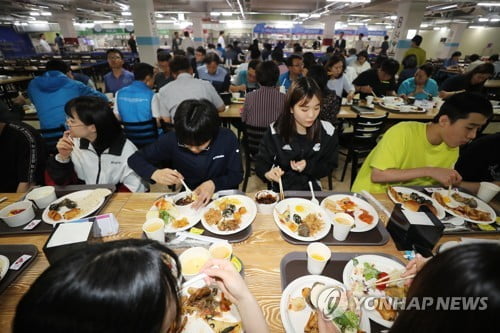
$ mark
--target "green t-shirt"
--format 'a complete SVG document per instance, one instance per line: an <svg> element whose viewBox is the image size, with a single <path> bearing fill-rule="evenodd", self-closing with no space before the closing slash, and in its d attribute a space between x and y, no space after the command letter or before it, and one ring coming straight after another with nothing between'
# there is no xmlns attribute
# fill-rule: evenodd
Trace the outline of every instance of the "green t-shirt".
<svg viewBox="0 0 500 333"><path fill-rule="evenodd" d="M418 178L402 183L372 183L371 178L372 167L382 170L391 169L408 169L426 167L432 167L453 168L458 158L459 152L459 148L452 148L443 142L438 145L432 145L428 140L426 134L426 124L417 122L401 122L391 128L385 133L380 141L367 157L360 170L352 187L352 192L359 192L363 190L373 193L384 193L389 185L417 186L422 185L431 185L438 184L435 180L429 177Z"/></svg>
<svg viewBox="0 0 500 333"><path fill-rule="evenodd" d="M417 60L417 67L419 67L426 63L426 51L423 49L419 47L410 47L405 53L403 58L403 60L406 56L414 54L416 56Z"/></svg>

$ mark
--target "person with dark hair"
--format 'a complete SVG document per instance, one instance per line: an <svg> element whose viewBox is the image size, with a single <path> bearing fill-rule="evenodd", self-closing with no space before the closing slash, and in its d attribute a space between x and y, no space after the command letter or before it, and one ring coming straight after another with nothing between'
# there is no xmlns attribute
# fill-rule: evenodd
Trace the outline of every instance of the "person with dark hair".
<svg viewBox="0 0 500 333"><path fill-rule="evenodd" d="M175 30L174 35L172 38L172 52L174 52L180 49L182 42L182 40L179 35L178 31L176 31Z"/></svg>
<svg viewBox="0 0 500 333"><path fill-rule="evenodd" d="M217 39L217 44L220 44L224 49L226 45L225 43L224 36L224 31L220 31L219 34L218 41Z"/></svg>
<svg viewBox="0 0 500 333"><path fill-rule="evenodd" d="M125 136L119 122L111 110L107 102L98 97L77 97L69 101L65 107L67 130L56 146L58 153L48 160L47 172L53 182L58 185L66 185L81 182L85 184L115 184L119 190L136 192L144 192L146 188L142 183L140 177L128 167L126 160L138 149Z"/></svg>
<svg viewBox="0 0 500 333"><path fill-rule="evenodd" d="M378 96L390 96L395 95L396 85L394 78L399 68L399 63L393 59L387 59L382 63L380 68L368 70L362 73L353 81L356 91L360 92L362 98L373 93Z"/></svg>
<svg viewBox="0 0 500 333"><path fill-rule="evenodd" d="M354 79L360 75L361 73L371 69L371 66L368 60L368 52L364 50L357 54L357 59L349 66L352 67L355 71L355 75L353 79Z"/></svg>
<svg viewBox="0 0 500 333"><path fill-rule="evenodd" d="M329 79L327 85L328 90L332 91L341 99L345 91L347 95L347 99L349 102L353 99L355 91L354 85L352 83L344 74L346 67L345 61L342 56L334 55L329 60L325 66Z"/></svg>
<svg viewBox="0 0 500 333"><path fill-rule="evenodd" d="M322 99L320 115L319 114L320 119L331 122L334 126L338 125L337 120L337 116L340 110L341 102L341 97L338 97L336 91L331 90L328 86L329 81L329 77L327 71L324 66L318 65L314 65L310 67L306 77L312 78L318 85L322 91ZM333 56L331 59L338 56Z"/></svg>
<svg viewBox="0 0 500 333"><path fill-rule="evenodd" d="M64 44L65 42L63 37L58 33L56 33L56 36L54 40L54 44L56 44L58 48L60 54L63 55L64 53Z"/></svg>
<svg viewBox="0 0 500 333"><path fill-rule="evenodd" d="M181 45L182 45L182 49L187 52L188 47L192 47L194 50L195 44L191 37L189 31L184 31L183 35L185 36L183 37Z"/></svg>
<svg viewBox="0 0 500 333"><path fill-rule="evenodd" d="M316 64L316 59L313 53L311 52L305 52L303 56L304 69L303 70L303 75L307 75L307 72L310 67Z"/></svg>
<svg viewBox="0 0 500 333"><path fill-rule="evenodd" d="M284 62L284 57L283 50L279 48L276 47L271 54L272 61L275 62L275 63L278 67L281 75L288 72L288 68Z"/></svg>
<svg viewBox="0 0 500 333"><path fill-rule="evenodd" d="M47 62L46 67L47 71L42 75L34 78L30 82L27 90L29 98L36 108L40 124L40 129L56 128L65 124L65 118L64 107L67 102L75 97L84 96L97 96L107 101L107 97L103 94L87 86L80 82L70 78L70 68L61 60L54 59Z"/></svg>
<svg viewBox="0 0 500 333"><path fill-rule="evenodd" d="M354 42L354 47L358 53L362 51L366 51L368 46L367 45L363 40L364 35L363 33L359 33L358 38L359 39Z"/></svg>
<svg viewBox="0 0 500 333"><path fill-rule="evenodd" d="M47 41L44 33L40 33L42 34L39 34L39 44L41 49L41 53L51 53L53 52L52 49Z"/></svg>
<svg viewBox="0 0 500 333"><path fill-rule="evenodd" d="M301 56L302 58L303 54L303 48L299 43L295 43L293 46L293 55Z"/></svg>
<svg viewBox="0 0 500 333"><path fill-rule="evenodd" d="M473 54L469 56L469 60L470 62L468 66L467 67L466 72L470 72L471 71L479 65L483 64L484 63L481 59L481 57L477 54Z"/></svg>
<svg viewBox="0 0 500 333"><path fill-rule="evenodd" d="M273 61L258 62L255 73L257 81L260 85L260 88L247 94L241 117L243 123L257 127L266 127L278 118L284 107L286 96L278 91L275 85L279 75L279 69Z"/></svg>
<svg viewBox="0 0 500 333"><path fill-rule="evenodd" d="M398 87L400 86L403 81L414 76L417 70L417 59L416 55L412 54L408 54L402 61L402 65L403 69L400 73L398 79Z"/></svg>
<svg viewBox="0 0 500 333"><path fill-rule="evenodd" d="M105 93L114 93L120 89L130 84L134 81L134 77L132 73L128 71L123 68L124 61L122 52L117 49L109 49L106 53L107 60L108 64L111 69L109 73L105 74L103 78L105 86Z"/></svg>
<svg viewBox="0 0 500 333"><path fill-rule="evenodd" d="M451 77L447 79L441 84L439 94L440 98L446 99L454 95L465 91L486 94L484 87L484 83L494 75L494 66L490 63L484 63L476 67L471 71L465 74L457 75Z"/></svg>
<svg viewBox="0 0 500 333"><path fill-rule="evenodd" d="M249 62L253 60L255 60L262 61L261 56L261 52L257 49L253 48L255 49L251 49L249 53L249 57L246 62L241 63L236 69L235 71L235 75L238 75L240 72L248 69Z"/></svg>
<svg viewBox="0 0 500 333"><path fill-rule="evenodd" d="M477 132L487 121L492 115L492 107L490 102L480 94L466 92L451 97L442 105L438 113L431 123L409 122L401 122L389 129L368 156L358 174L352 188L353 193L365 190L371 193L385 193L389 185L414 186L421 186L441 184L445 186L459 186L474 191L476 185L463 181L461 175L453 169L459 155L459 146L463 145L476 137Z"/></svg>
<svg viewBox="0 0 500 333"><path fill-rule="evenodd" d="M388 43L389 36L387 35L384 36L384 41L382 42L381 47L379 54L380 55L386 55L387 57L387 51L389 48L389 41Z"/></svg>
<svg viewBox="0 0 500 333"><path fill-rule="evenodd" d="M263 45L263 49L261 54L263 61L272 60L271 57L272 49L272 45L269 43L264 43Z"/></svg>
<svg viewBox="0 0 500 333"><path fill-rule="evenodd" d="M128 45L130 50L133 54L137 54L138 52L137 48L137 44L134 33L130 32L128 41Z"/></svg>
<svg viewBox="0 0 500 333"><path fill-rule="evenodd" d="M0 164L0 192L19 192L17 193L27 192L33 185L43 185L43 176L47 156L44 142L36 129L29 125L20 121L13 121L7 112L0 112L0 154L3 158ZM0 106L4 103L0 101Z"/></svg>
<svg viewBox="0 0 500 333"><path fill-rule="evenodd" d="M457 69L458 67L459 58L460 58L462 54L460 51L456 51L452 53L451 57L445 60L443 64L443 67L446 69Z"/></svg>
<svg viewBox="0 0 500 333"><path fill-rule="evenodd" d="M286 60L286 64L288 68L288 72L281 74L277 82L277 85L285 88L279 88L285 91L289 89L292 83L297 80L303 76L303 68L304 66L302 57L295 54L291 54Z"/></svg>
<svg viewBox="0 0 500 333"><path fill-rule="evenodd" d="M500 71L500 67L499 54L494 54L489 57L488 62L494 65L495 71L495 77L498 78L499 76Z"/></svg>
<svg viewBox="0 0 500 333"><path fill-rule="evenodd" d="M218 93L225 92L229 91L230 81L230 74L224 67L220 66L220 57L215 53L209 53L205 58L204 65L197 68L198 78L207 81L211 82L214 87Z"/></svg>
<svg viewBox="0 0 500 333"><path fill-rule="evenodd" d="M193 68L193 73L194 71L196 77L197 73L197 68L203 65L204 64L204 60L206 55L206 51L204 47L202 46L200 46L196 48L195 51L194 55L195 55L194 59L191 60L191 64Z"/></svg>
<svg viewBox="0 0 500 333"><path fill-rule="evenodd" d="M235 65L239 64L238 55L236 51L234 49L233 45L229 44L226 47L225 51L225 55L226 63L228 66Z"/></svg>
<svg viewBox="0 0 500 333"><path fill-rule="evenodd" d="M426 61L426 51L422 48L420 46L423 40L423 38L419 35L415 35L411 40L411 44L410 48L406 51L403 57L404 58L408 56L409 55L415 55L417 60L417 63L415 67L419 66L418 67L423 65Z"/></svg>
<svg viewBox="0 0 500 333"><path fill-rule="evenodd" d="M131 84L117 91L115 95L114 112L118 119L125 122L142 122L151 120L153 118L152 113L152 104L154 93L152 89L154 84L154 67L145 63L136 63L133 70L135 81Z"/></svg>
<svg viewBox="0 0 500 333"><path fill-rule="evenodd" d="M418 100L425 100L434 97L438 95L438 86L435 80L431 78L433 71L433 65L430 63L426 63L419 68L415 73L414 77L404 80L399 87L398 91L398 95L406 99L408 97L413 97Z"/></svg>
<svg viewBox="0 0 500 333"><path fill-rule="evenodd" d="M346 66L351 66L357 59L357 53L355 48L350 48L348 51L348 55L346 59L345 58Z"/></svg>
<svg viewBox="0 0 500 333"><path fill-rule="evenodd" d="M322 55L318 61L319 64L325 65L329 58L333 55L335 50L333 46L329 45L331 46L328 46L324 55Z"/></svg>
<svg viewBox="0 0 500 333"><path fill-rule="evenodd" d="M170 62L170 69L175 80L166 85L159 90L157 99L159 104L158 107L153 108L153 117L162 119L167 123L172 123L178 106L183 101L189 99L207 99L221 112L225 110L225 106L223 101L211 83L200 79L193 78L192 73L192 69L187 58L182 56L175 56Z"/></svg>
<svg viewBox="0 0 500 333"><path fill-rule="evenodd" d="M258 39L254 39L252 42L252 44L248 47L248 51L252 52L250 51L256 50L260 52L259 47L259 43Z"/></svg>
<svg viewBox="0 0 500 333"><path fill-rule="evenodd" d="M258 82L256 76L256 69L258 65L261 61L259 60L251 60L248 64L248 69L239 72L235 77L234 81L229 90L232 92L249 92L258 88Z"/></svg>
<svg viewBox="0 0 500 333"><path fill-rule="evenodd" d="M148 333L171 332L179 332L182 325L182 314L179 285L182 278L180 262L176 254L162 243L147 239L126 239L115 241L91 244L85 247L84 251L69 255L66 260L58 261L47 268L36 280L17 305L12 333L43 332L61 333L66 332L80 333L97 332L120 333L137 332ZM210 259L201 270L208 276L208 285L223 290L226 298L238 307L245 333L267 333L268 329L261 309L242 278L229 261L218 259Z"/></svg>
<svg viewBox="0 0 500 333"><path fill-rule="evenodd" d="M143 179L165 185L174 185L181 184L182 179L198 195L193 207L198 208L208 203L215 191L231 189L237 189L243 178L243 172L238 140L234 134L228 129L220 127L220 120L215 107L210 101L202 99L198 100L188 99L179 104L174 119L175 130L162 136L154 143L145 147L130 157L128 163ZM157 165L167 166L159 169Z"/></svg>
<svg viewBox="0 0 500 333"><path fill-rule="evenodd" d="M335 127L329 122L320 120L319 116L321 108L322 94L321 89L313 79L304 77L293 83L287 95L285 106L277 121L271 124L261 142L255 165L257 175L266 182L271 182L273 190L278 191L278 183L281 177L284 190L308 190L308 181L311 181L315 190L321 190L319 179L330 174L332 169L336 166L338 154L338 137L334 135Z"/></svg>
<svg viewBox="0 0 500 333"><path fill-rule="evenodd" d="M154 76L154 86L157 91L165 85L174 80L173 76L172 78L169 62L173 57L167 51L162 51L157 54L158 72Z"/></svg>
<svg viewBox="0 0 500 333"><path fill-rule="evenodd" d="M345 50L346 46L346 41L344 38L344 33L342 30L339 34L339 38L335 41L334 47L336 51L341 53Z"/></svg>

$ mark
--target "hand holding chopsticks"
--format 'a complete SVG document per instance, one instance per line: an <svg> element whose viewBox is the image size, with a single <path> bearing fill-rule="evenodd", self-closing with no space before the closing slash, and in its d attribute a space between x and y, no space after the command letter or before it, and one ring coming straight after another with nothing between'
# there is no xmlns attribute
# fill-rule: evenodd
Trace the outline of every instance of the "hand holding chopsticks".
<svg viewBox="0 0 500 333"><path fill-rule="evenodd" d="M393 283L410 279L414 278L416 274L412 274L407 276L393 279L391 279L391 275L388 275L381 278L377 280L373 283L367 286L368 288L376 286L387 285L391 283Z"/></svg>

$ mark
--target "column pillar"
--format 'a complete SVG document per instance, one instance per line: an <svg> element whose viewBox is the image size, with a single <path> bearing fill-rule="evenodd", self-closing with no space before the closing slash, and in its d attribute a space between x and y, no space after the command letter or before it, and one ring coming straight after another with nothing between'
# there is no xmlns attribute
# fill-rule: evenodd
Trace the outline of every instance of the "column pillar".
<svg viewBox="0 0 500 333"><path fill-rule="evenodd" d="M450 25L449 33L447 39L442 48L438 56L445 59L450 57L453 52L459 48L461 38L462 38L463 34L467 27L467 23L454 23Z"/></svg>
<svg viewBox="0 0 500 333"><path fill-rule="evenodd" d="M407 39L408 30L415 30L417 33L419 29L424 16L426 3L406 0L402 0L398 5L397 17L393 31L391 41L396 46L394 50L395 54L394 58L401 62L406 51L411 45L411 38Z"/></svg>
<svg viewBox="0 0 500 333"><path fill-rule="evenodd" d="M66 38L75 38L77 37L77 33L74 27L73 20L72 20L74 17L74 13L62 12L64 13L57 13L54 18L59 25L61 35Z"/></svg>
<svg viewBox="0 0 500 333"><path fill-rule="evenodd" d="M156 25L153 0L130 0L130 9L132 16L138 49L138 51L141 61L153 65L156 63L156 51L160 43Z"/></svg>
<svg viewBox="0 0 500 333"><path fill-rule="evenodd" d="M195 46L195 48L204 44L203 32L202 19L205 15L202 13L191 13L189 17L193 24L193 30L192 34Z"/></svg>
<svg viewBox="0 0 500 333"><path fill-rule="evenodd" d="M335 37L335 23L339 21L340 17L341 16L336 16L332 15L327 17L323 20L324 24L324 27L322 39L323 46L328 46L333 45Z"/></svg>

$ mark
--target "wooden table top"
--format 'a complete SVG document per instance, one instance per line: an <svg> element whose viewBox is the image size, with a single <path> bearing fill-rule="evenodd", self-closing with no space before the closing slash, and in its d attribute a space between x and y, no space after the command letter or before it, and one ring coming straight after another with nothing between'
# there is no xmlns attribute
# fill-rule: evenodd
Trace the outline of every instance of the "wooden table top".
<svg viewBox="0 0 500 333"><path fill-rule="evenodd" d="M389 112L389 119L398 120L431 120L438 112L437 108L432 110L424 113L414 114L397 113ZM232 104L227 106L225 111L218 114L222 118L241 119L241 110L244 104ZM353 119L357 117L357 113L351 110L350 106L342 106L337 118L344 119ZM375 107L375 112L372 116L379 116L383 114L388 111L377 105ZM371 115L367 115L368 117Z"/></svg>
<svg viewBox="0 0 500 333"><path fill-rule="evenodd" d="M234 244L234 253L243 261L246 281L262 308L271 332L283 332L283 327L281 322L279 306L281 294L280 273L280 260L286 254L293 251L305 251L305 246L289 244L281 238L280 233L271 216L258 214L253 224L253 234L242 243ZM48 263L44 254L42 248L48 237L48 233L39 235L13 236L0 237L0 244L34 244L39 250L36 260L24 272L0 297L0 332L10 332L12 321L18 301L42 271L48 267ZM128 238L141 238L141 226L144 221L146 213L160 193L115 193L103 212L115 214L120 224L119 234L109 237L105 237L104 241ZM332 252L352 252L387 253L403 259L402 253L397 250L391 238L388 243L382 246L330 246ZM0 204L0 209L11 203L20 199L22 194L0 194L0 198L5 195L9 200ZM393 204L385 194L375 195L389 211L393 208ZM444 236L439 243L451 240L459 240L458 236ZM485 236L482 238L498 238L498 236Z"/></svg>
<svg viewBox="0 0 500 333"><path fill-rule="evenodd" d="M0 79L0 85L9 84L18 82L25 81L33 79L33 77L31 76L13 76L13 77L5 79Z"/></svg>

